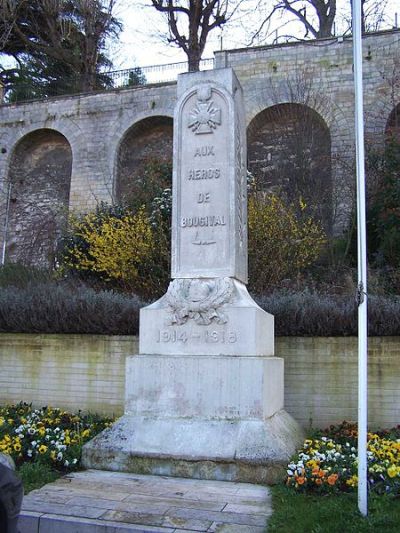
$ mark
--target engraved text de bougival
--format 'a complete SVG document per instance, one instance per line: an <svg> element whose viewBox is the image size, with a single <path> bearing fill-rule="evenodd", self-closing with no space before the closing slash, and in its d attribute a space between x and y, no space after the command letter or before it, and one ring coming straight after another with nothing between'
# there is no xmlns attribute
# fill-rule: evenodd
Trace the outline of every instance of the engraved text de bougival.
<svg viewBox="0 0 400 533"><path fill-rule="evenodd" d="M221 226L226 226L225 216L210 216L198 217L181 217L181 228L190 227L194 227Z"/></svg>
<svg viewBox="0 0 400 533"><path fill-rule="evenodd" d="M193 169L189 170L188 176L188 180L193 180L212 179L216 179L220 178L221 173L219 168L209 168L207 169Z"/></svg>

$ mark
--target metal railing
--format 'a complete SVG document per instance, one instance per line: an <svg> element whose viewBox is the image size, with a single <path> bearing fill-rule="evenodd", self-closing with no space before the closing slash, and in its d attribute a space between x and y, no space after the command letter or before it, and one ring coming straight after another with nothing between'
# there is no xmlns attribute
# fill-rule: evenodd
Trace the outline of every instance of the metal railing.
<svg viewBox="0 0 400 533"><path fill-rule="evenodd" d="M117 88L129 86L129 80L134 75L140 74L144 77L144 81L143 85L175 81L178 75L188 71L188 62L169 63L168 64L138 67L132 69L122 70L107 73L107 76L113 78L114 88ZM214 58L202 59L200 65L200 70L209 70L214 68Z"/></svg>
<svg viewBox="0 0 400 533"><path fill-rule="evenodd" d="M99 73L91 85L91 89L86 90L82 89L82 83L80 79L74 78L63 79L51 81L45 80L37 80L26 83L20 83L8 84L3 87L3 103L12 103L30 100L45 99L51 97L72 95L90 92L95 92L119 89L133 88L139 86L143 86L151 84L164 83L175 81L178 75L188 71L188 62L179 62L170 64L147 66ZM200 70L209 70L214 68L214 58L202 59L200 65Z"/></svg>

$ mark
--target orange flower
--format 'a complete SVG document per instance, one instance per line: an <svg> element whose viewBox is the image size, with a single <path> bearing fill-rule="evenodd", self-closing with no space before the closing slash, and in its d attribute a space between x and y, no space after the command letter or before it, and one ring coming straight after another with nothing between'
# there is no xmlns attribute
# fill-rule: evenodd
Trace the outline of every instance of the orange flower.
<svg viewBox="0 0 400 533"><path fill-rule="evenodd" d="M327 479L328 484L332 486L335 485L336 482L338 478L338 475L336 474L331 474Z"/></svg>
<svg viewBox="0 0 400 533"><path fill-rule="evenodd" d="M325 475L325 471L321 470L318 472L318 476L321 478L323 478Z"/></svg>
<svg viewBox="0 0 400 533"><path fill-rule="evenodd" d="M318 478L315 480L315 483L318 485L322 485L323 482L322 479Z"/></svg>
<svg viewBox="0 0 400 533"><path fill-rule="evenodd" d="M303 485L305 482L305 477L303 476L298 476L297 478L296 476L296 481L299 485Z"/></svg>
<svg viewBox="0 0 400 533"><path fill-rule="evenodd" d="M313 467L312 474L312 475L316 476L319 475L320 470L319 467L315 467L314 469Z"/></svg>

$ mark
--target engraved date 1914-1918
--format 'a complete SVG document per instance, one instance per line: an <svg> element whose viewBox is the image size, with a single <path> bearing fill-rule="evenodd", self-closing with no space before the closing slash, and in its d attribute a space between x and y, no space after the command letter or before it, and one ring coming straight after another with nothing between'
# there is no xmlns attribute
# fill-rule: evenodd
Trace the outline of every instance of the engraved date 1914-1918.
<svg viewBox="0 0 400 533"><path fill-rule="evenodd" d="M205 330L201 332L192 332L182 331L176 329L166 330L158 330L157 342L164 343L175 343L200 342L218 344L216 343L225 344L237 343L237 334L233 331L227 331Z"/></svg>

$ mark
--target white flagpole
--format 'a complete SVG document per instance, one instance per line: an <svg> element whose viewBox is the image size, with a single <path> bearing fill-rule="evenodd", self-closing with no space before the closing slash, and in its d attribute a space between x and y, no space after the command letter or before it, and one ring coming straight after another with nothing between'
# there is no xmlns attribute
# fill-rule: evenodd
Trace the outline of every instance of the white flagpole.
<svg viewBox="0 0 400 533"><path fill-rule="evenodd" d="M352 26L353 30L353 52L355 99L356 145L357 195L358 283L358 505L360 513L365 517L368 512L367 479L367 334L367 269L366 236L365 179L365 168L363 112L362 58L361 13L361 5L360 0L352 0L353 6Z"/></svg>

